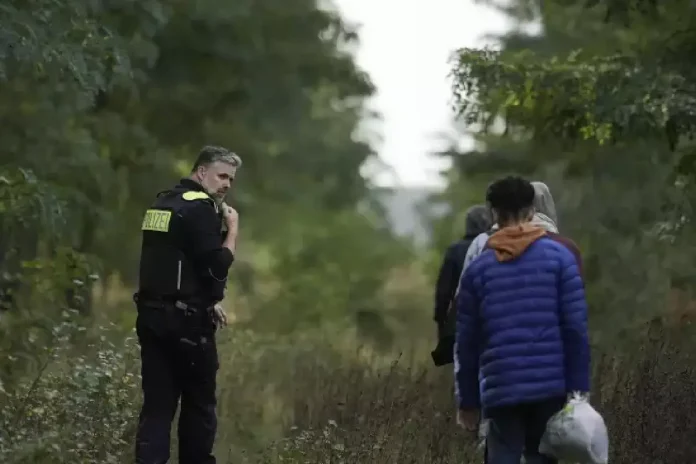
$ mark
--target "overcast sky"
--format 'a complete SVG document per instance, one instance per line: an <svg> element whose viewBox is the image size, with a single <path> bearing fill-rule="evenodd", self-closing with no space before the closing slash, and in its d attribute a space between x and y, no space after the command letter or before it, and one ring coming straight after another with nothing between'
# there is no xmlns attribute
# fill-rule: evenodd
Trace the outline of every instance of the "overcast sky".
<svg viewBox="0 0 696 464"><path fill-rule="evenodd" d="M370 106L382 114L383 121L377 129L383 141L376 147L382 159L392 167L396 175L379 175L376 180L382 185L439 186L438 171L445 166L427 154L442 147L438 134L450 131L452 119L451 104L451 85L448 79L450 68L448 60L452 51L461 47L477 47L485 45L484 34L504 31L509 23L498 12L469 0L334 0L348 21L361 24L360 33L361 45L357 55L358 64L369 73L379 92Z"/></svg>

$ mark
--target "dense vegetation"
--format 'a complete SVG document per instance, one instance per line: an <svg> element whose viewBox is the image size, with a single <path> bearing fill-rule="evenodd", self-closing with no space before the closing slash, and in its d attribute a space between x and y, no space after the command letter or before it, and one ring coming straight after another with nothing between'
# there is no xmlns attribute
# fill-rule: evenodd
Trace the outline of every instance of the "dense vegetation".
<svg viewBox="0 0 696 464"><path fill-rule="evenodd" d="M581 246L591 306L596 377L594 399L611 427L613 463L691 462L696 456L688 427L695 384L691 322L694 311L690 252L696 244L693 215L696 204L694 132L696 13L690 2L531 0L490 3L515 19L519 27L500 38L500 50L459 50L453 66L462 127L475 132L477 147L472 153L446 152L453 162L442 198L452 206L452 214L433 222L436 237L430 250L418 250L392 233L378 200L382 193L359 174L364 163L374 157L365 102L375 91L368 76L355 66L351 51L357 44L357 32L326 4L305 0L291 2L132 0L9 0L0 7L0 136L0 463L128 463L139 400L138 362L130 297L136 277L140 214L155 194L185 172L201 144L227 145L245 159L232 195L242 221L241 253L232 273L227 308L236 321L220 338L221 353L218 452L221 462L270 462L443 463L466 462L478 453L452 422L451 373L426 364L434 330L429 321L431 285L442 248L462 232L462 210L480 200L485 184L502 173L517 172L549 183L561 215L560 228ZM541 35L524 33L530 23L541 25Z"/></svg>

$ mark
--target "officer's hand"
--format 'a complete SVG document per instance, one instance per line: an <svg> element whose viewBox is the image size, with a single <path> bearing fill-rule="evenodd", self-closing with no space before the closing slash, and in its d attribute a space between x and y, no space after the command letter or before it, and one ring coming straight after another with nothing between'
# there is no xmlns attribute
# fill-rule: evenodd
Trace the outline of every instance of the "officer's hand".
<svg viewBox="0 0 696 464"><path fill-rule="evenodd" d="M213 316L214 318L214 322L218 328L227 326L228 322L227 315L225 311L219 303L214 306L214 312Z"/></svg>
<svg viewBox="0 0 696 464"><path fill-rule="evenodd" d="M236 230L238 223L239 216L236 210L225 203L222 203L221 207L222 207L223 216L225 220L229 230Z"/></svg>

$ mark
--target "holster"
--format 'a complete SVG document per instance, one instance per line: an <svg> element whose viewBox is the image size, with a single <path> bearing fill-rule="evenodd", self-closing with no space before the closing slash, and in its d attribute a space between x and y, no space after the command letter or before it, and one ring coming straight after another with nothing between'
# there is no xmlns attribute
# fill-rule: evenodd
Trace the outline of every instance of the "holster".
<svg viewBox="0 0 696 464"><path fill-rule="evenodd" d="M139 322L145 325L162 337L173 336L178 337L192 333L207 333L215 328L212 315L212 308L203 308L178 300L170 301L161 299L143 298L136 293L133 298L137 308Z"/></svg>

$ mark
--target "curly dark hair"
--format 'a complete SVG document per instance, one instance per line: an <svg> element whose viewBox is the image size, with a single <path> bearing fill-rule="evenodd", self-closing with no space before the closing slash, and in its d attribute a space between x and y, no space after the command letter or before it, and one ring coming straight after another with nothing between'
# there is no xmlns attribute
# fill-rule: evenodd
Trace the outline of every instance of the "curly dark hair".
<svg viewBox="0 0 696 464"><path fill-rule="evenodd" d="M504 223L519 219L528 214L533 207L535 192L533 185L527 180L518 176L507 176L492 183L488 188L486 194L486 201L497 215L499 223Z"/></svg>

